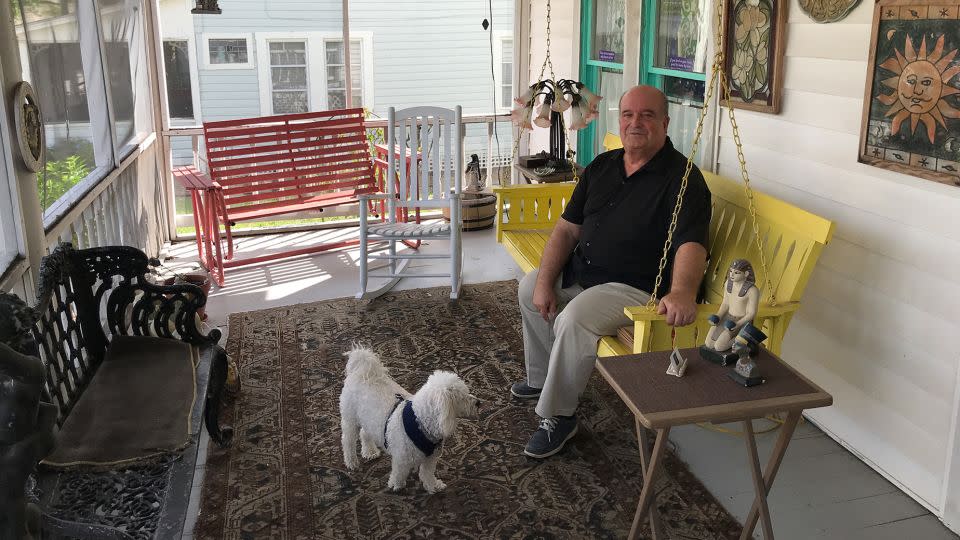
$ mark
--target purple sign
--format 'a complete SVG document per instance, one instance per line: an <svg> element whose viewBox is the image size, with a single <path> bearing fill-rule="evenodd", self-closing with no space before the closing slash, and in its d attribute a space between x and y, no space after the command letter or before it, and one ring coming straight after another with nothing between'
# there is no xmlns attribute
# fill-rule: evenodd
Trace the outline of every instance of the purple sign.
<svg viewBox="0 0 960 540"><path fill-rule="evenodd" d="M668 68L671 69L683 71L693 71L693 67L694 61L692 58L684 57L672 56L668 56Z"/></svg>
<svg viewBox="0 0 960 540"><path fill-rule="evenodd" d="M598 50L599 61L613 62L615 59L615 52L606 50Z"/></svg>

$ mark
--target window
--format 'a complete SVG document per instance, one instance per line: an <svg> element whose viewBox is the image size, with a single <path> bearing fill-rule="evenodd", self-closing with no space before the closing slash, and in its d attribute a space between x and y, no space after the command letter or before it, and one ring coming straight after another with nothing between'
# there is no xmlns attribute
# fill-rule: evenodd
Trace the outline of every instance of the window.
<svg viewBox="0 0 960 540"><path fill-rule="evenodd" d="M188 42L184 40L171 40L163 42L164 62L167 90L169 117L174 118L181 118L185 119L194 117L191 80L190 75L189 53Z"/></svg>
<svg viewBox="0 0 960 540"><path fill-rule="evenodd" d="M204 69L253 69L253 58L252 41L249 35L241 34L205 34L203 37L205 53L200 55L204 61Z"/></svg>
<svg viewBox="0 0 960 540"><path fill-rule="evenodd" d="M255 35L260 113L264 115L297 113L349 107L346 103L346 73L342 42L339 32L257 32ZM372 86L372 32L357 32L351 36L351 58L353 93L353 107L372 107L374 92Z"/></svg>
<svg viewBox="0 0 960 540"><path fill-rule="evenodd" d="M143 140L153 127L151 109L145 27L142 10L139 3L126 0L100 0L100 17L104 43L113 114L115 141L122 158L131 147Z"/></svg>
<svg viewBox="0 0 960 540"><path fill-rule="evenodd" d="M604 151L603 141L607 133L619 133L619 98L623 87L624 29L624 0L584 0L581 4L581 24L589 31L581 32L581 56L580 81L593 92L606 97L599 105L598 119L579 132L577 139L577 160L582 165L588 164L595 156Z"/></svg>
<svg viewBox="0 0 960 540"><path fill-rule="evenodd" d="M624 0L594 0L593 23L591 30L591 59L619 64L623 64L624 38L623 28L624 24ZM673 0L664 0L668 2Z"/></svg>
<svg viewBox="0 0 960 540"><path fill-rule="evenodd" d="M26 58L23 67L38 96L43 113L47 148L45 168L37 174L38 190L41 207L46 210L68 191L87 177L100 165L107 166L113 162L112 148L108 138L90 124L95 112L91 107L91 95L103 97L102 80L89 84L88 78L99 59L83 51L80 43L87 35L82 33L78 18L78 11L81 7L76 0L65 0L53 14L42 5L22 3L24 11L15 10L15 29L22 58ZM105 110L100 112L105 119ZM95 143L99 151L95 153Z"/></svg>
<svg viewBox="0 0 960 540"><path fill-rule="evenodd" d="M279 114L308 112L309 108L306 41L274 41L269 43L272 113Z"/></svg>
<svg viewBox="0 0 960 540"><path fill-rule="evenodd" d="M686 155L691 151L697 123L702 109L705 90L706 49L710 25L711 9L707 0L666 0L659 3L651 3L646 6L644 20L651 23L642 25L642 35L644 51L640 74L642 82L656 86L664 91L668 99L668 113L671 119L668 134L675 147ZM709 152L701 151L699 159L703 161Z"/></svg>
<svg viewBox="0 0 960 540"><path fill-rule="evenodd" d="M332 109L339 109L346 108L346 79L343 40L330 40L325 42L327 86L327 108ZM351 77L353 97L352 107L362 107L364 102L363 95L363 81L362 48L360 40L351 39L350 53L351 57Z"/></svg>
<svg viewBox="0 0 960 540"><path fill-rule="evenodd" d="M210 39L209 44L210 64L243 64L248 63L248 53L245 40L241 39Z"/></svg>
<svg viewBox="0 0 960 540"><path fill-rule="evenodd" d="M498 107L504 109L510 109L512 106L512 101L514 96L512 76L513 64L513 42L512 38L502 38L500 41L500 76L497 82L499 100L498 101Z"/></svg>
<svg viewBox="0 0 960 540"><path fill-rule="evenodd" d="M29 56L40 66L48 66L49 69L38 70L34 77L33 85L37 90L44 89L38 96L45 122L89 122L86 91L79 43L43 43L31 45Z"/></svg>

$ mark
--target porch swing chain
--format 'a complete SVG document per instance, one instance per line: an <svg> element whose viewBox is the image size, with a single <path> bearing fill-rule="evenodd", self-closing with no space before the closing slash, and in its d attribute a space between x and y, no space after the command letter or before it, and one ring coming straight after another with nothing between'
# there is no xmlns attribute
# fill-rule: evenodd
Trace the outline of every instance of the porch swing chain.
<svg viewBox="0 0 960 540"><path fill-rule="evenodd" d="M538 81L542 81L548 65L550 69L550 80L555 81L556 77L552 63L551 52L551 1L547 0L546 5L546 27L545 31L546 39L546 49L544 61L542 65ZM579 182L579 177L571 144L570 137L564 137L568 155L572 173L573 173L573 183ZM525 128L519 125L517 136L515 140L511 159L511 163L516 163L521 139L524 134ZM560 129L565 130L566 128L563 114L560 114ZM530 6L532 11L533 0L530 0Z"/></svg>
<svg viewBox="0 0 960 540"><path fill-rule="evenodd" d="M725 101L732 129L752 223L753 230L762 269L767 288L770 292L768 305L776 306L776 294L771 282L759 230L753 193L750 187L748 174L740 136L733 109L730 103L730 93L729 84L723 70L725 64L723 14L724 2L717 2L716 15L717 50L714 55L711 75L705 95L704 104L699 117L692 145L671 219L653 290L646 307L651 310L656 309L657 303L657 293L661 285L669 251L671 246L688 180L699 145L703 126L708 111L716 81L720 81L721 100ZM676 342L676 332L672 332L672 340L675 348Z"/></svg>

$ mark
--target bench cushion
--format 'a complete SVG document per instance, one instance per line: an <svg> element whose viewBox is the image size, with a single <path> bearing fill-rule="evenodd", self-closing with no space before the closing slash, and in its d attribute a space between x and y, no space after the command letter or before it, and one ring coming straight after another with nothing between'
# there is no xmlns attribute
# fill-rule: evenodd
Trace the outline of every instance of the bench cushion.
<svg viewBox="0 0 960 540"><path fill-rule="evenodd" d="M192 433L191 414L196 396L196 365L198 358L196 349L178 340L148 337L117 336L108 349L104 361L61 428L55 449L43 463L52 466L95 465L113 465L135 462L183 449L189 442Z"/></svg>

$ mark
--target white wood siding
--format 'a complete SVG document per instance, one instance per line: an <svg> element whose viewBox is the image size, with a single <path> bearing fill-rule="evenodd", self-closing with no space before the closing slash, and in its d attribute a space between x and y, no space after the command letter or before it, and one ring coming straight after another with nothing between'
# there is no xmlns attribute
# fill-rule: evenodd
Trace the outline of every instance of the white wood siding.
<svg viewBox="0 0 960 540"><path fill-rule="evenodd" d="M960 263L960 189L857 163L863 94L867 70L873 3L864 2L844 21L826 25L814 23L794 5L790 5L782 114L773 115L736 111L749 170L757 188L836 221L837 230L833 243L825 250L804 297L804 304L785 337L783 357L835 396L835 405L808 413L818 425L953 526L957 527L960 460L954 466L952 485L945 482L952 462L959 460L956 437L958 391L957 300L960 296L960 277L955 270ZM719 136L719 172L739 178L738 164L727 118L723 114Z"/></svg>

